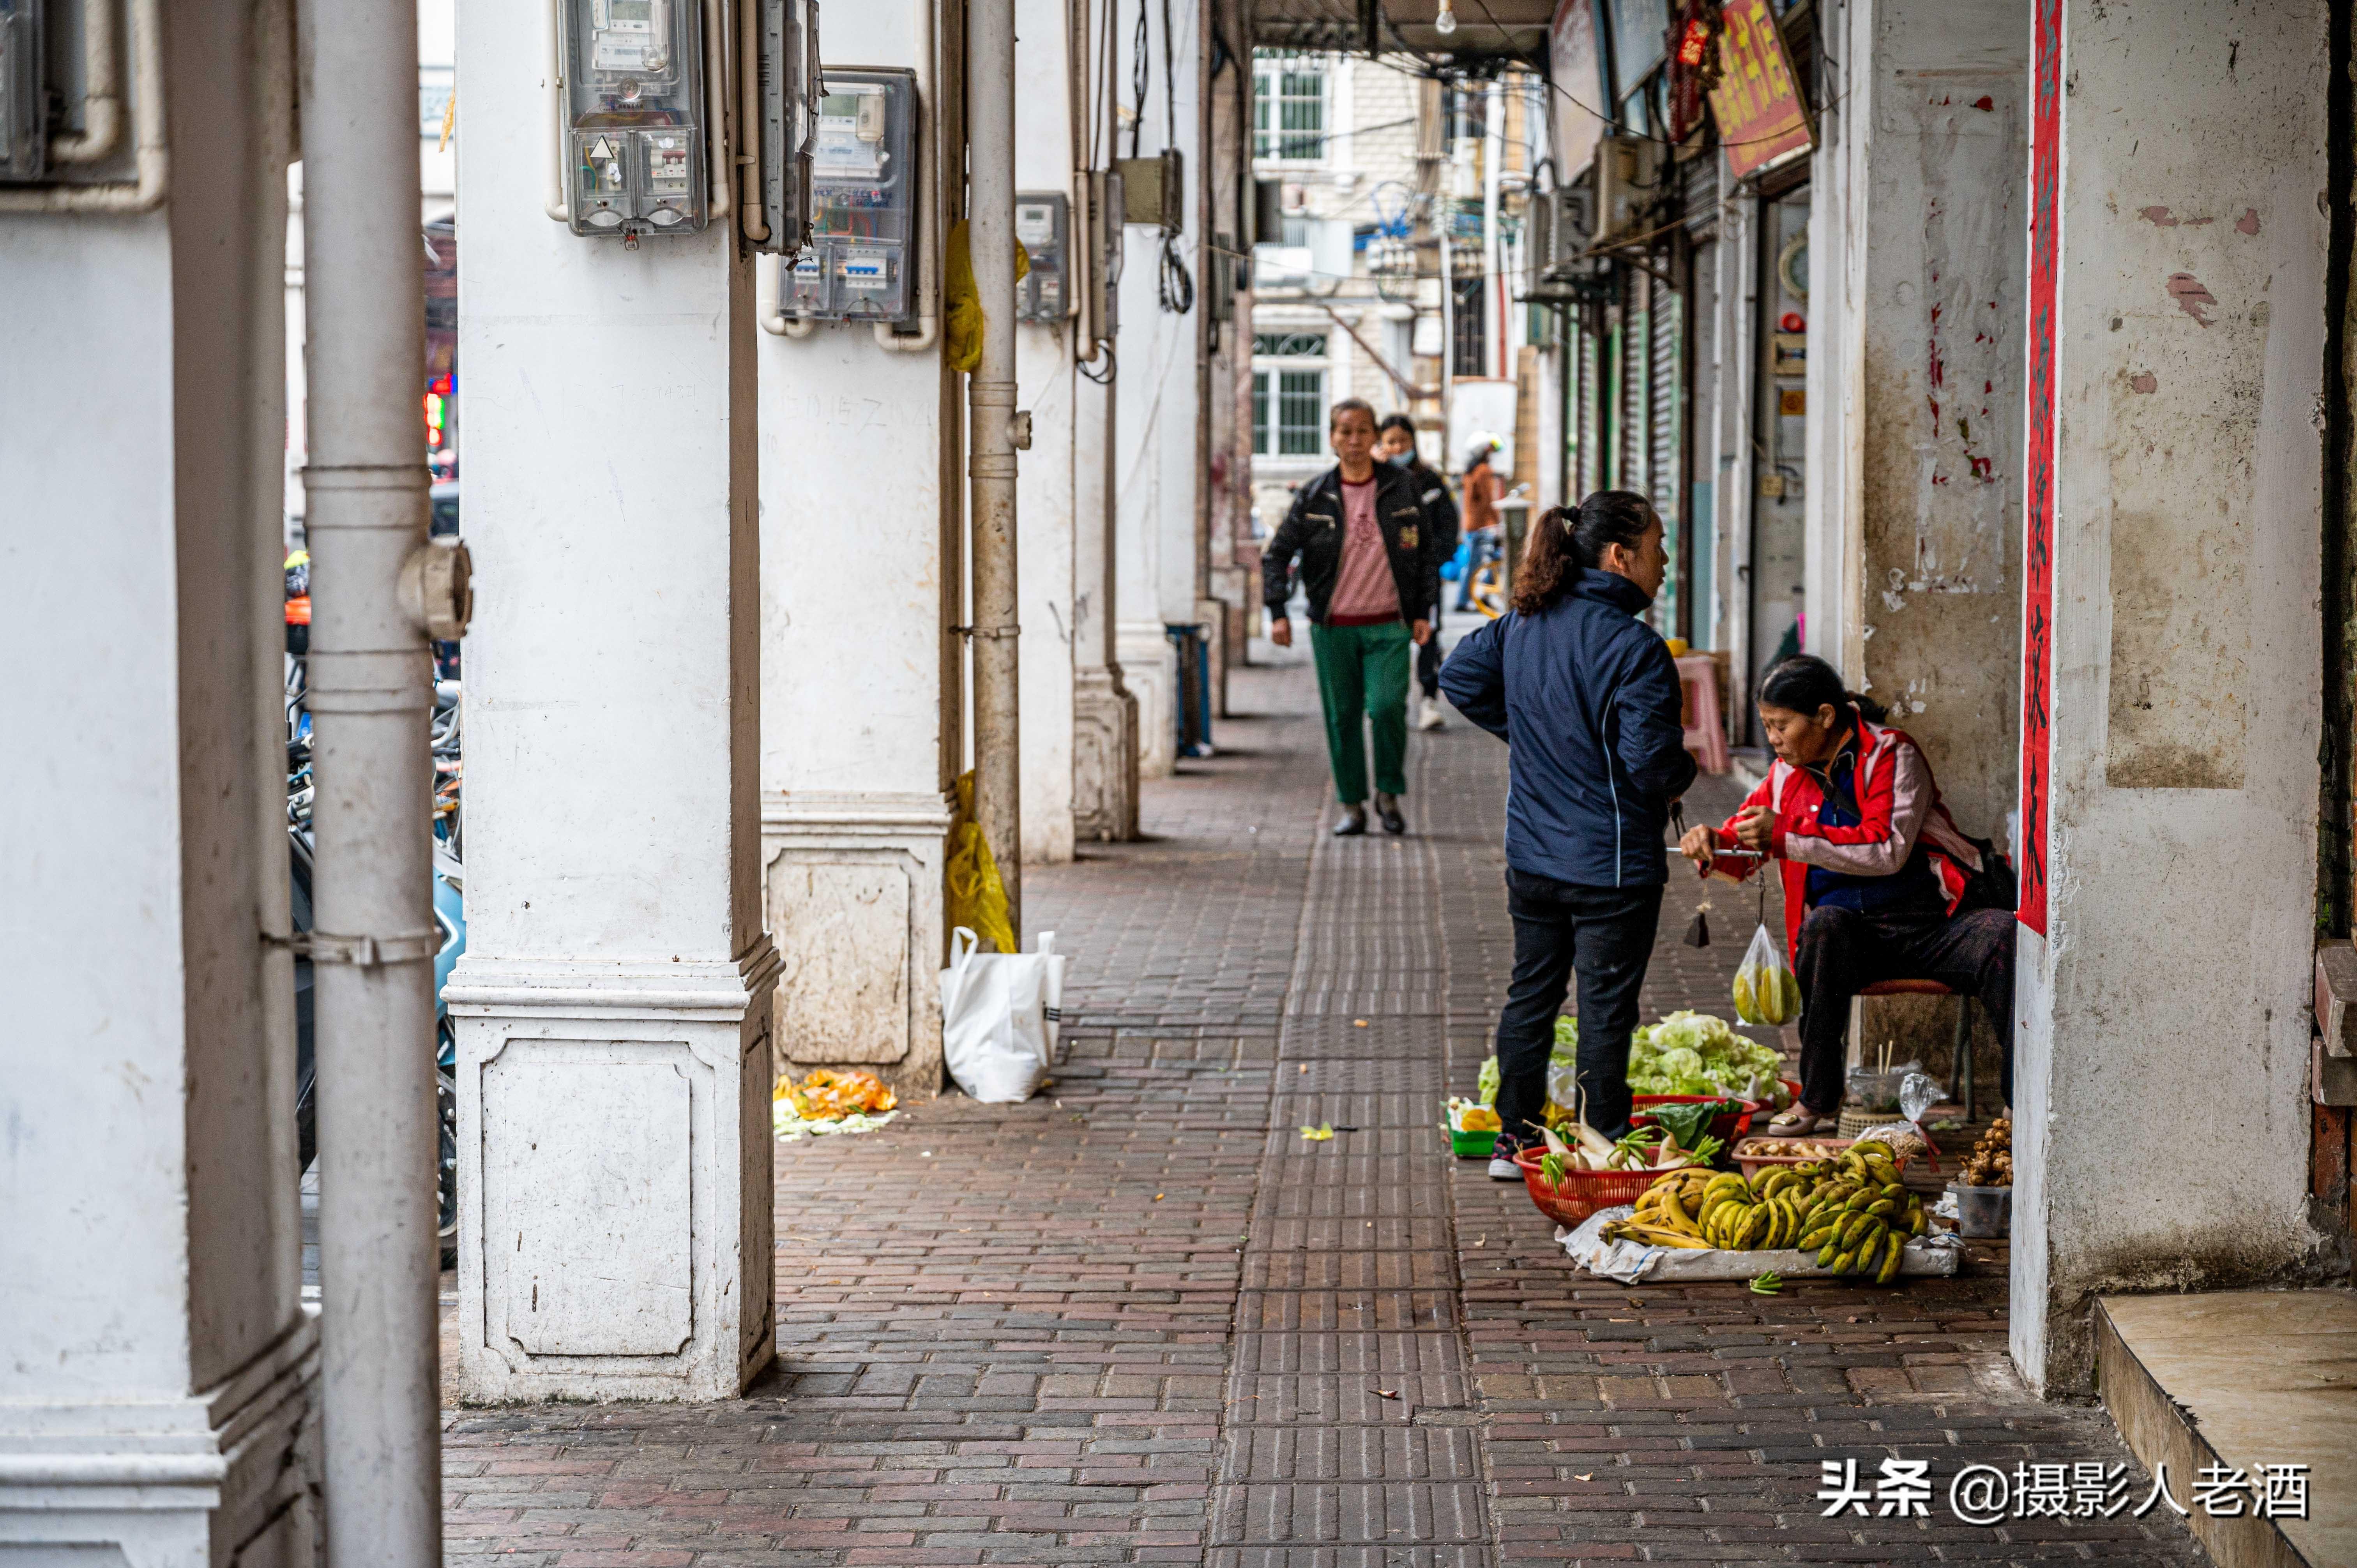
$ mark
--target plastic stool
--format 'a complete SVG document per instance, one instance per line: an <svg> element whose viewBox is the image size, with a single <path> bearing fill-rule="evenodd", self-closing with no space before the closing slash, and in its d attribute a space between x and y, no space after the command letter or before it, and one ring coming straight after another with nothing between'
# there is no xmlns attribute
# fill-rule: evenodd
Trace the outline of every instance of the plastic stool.
<svg viewBox="0 0 2357 1568"><path fill-rule="evenodd" d="M1707 656L1687 655L1675 660L1683 690L1685 724L1683 739L1685 749L1696 753L1705 772L1725 774L1731 765L1718 700L1717 663Z"/></svg>
<svg viewBox="0 0 2357 1568"><path fill-rule="evenodd" d="M1860 996L1923 995L1957 996L1959 1007L1948 1090L1951 1100L1959 1100L1966 1123L1974 1121L1975 1082L1971 1032L1972 999L1938 982L1926 979L1897 979L1870 983L1857 993Z"/></svg>

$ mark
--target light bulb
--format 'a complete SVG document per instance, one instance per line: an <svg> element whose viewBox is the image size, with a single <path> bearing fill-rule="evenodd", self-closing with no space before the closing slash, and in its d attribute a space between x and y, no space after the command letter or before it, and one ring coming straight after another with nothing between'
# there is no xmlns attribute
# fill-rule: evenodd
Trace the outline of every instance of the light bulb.
<svg viewBox="0 0 2357 1568"><path fill-rule="evenodd" d="M1453 0L1442 0L1434 24L1436 31L1445 36L1454 33L1458 25L1453 7Z"/></svg>

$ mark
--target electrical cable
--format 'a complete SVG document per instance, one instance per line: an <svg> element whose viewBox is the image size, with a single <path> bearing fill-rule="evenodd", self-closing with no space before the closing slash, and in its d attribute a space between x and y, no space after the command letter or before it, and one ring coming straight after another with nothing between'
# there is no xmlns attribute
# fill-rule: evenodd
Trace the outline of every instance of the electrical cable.
<svg viewBox="0 0 2357 1568"><path fill-rule="evenodd" d="M1178 230L1166 227L1162 237L1157 279L1158 302L1163 312L1183 316L1190 313L1195 298L1195 284L1179 252ZM1165 174L1172 167L1168 155L1177 149L1176 119L1176 45L1172 28L1171 0L1161 0L1166 111ZM1144 24L1144 0L1141 0L1141 27ZM1166 191L1166 211L1170 200Z"/></svg>

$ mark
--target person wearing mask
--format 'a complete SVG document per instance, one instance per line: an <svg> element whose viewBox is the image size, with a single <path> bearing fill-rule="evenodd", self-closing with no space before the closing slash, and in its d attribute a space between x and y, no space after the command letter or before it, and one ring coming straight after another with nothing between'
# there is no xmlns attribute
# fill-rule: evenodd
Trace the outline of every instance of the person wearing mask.
<svg viewBox="0 0 2357 1568"><path fill-rule="evenodd" d="M1757 706L1775 758L1766 778L1723 826L1696 825L1681 839L1680 851L1706 875L1716 868L1739 879L1772 860L1781 863L1789 952L1801 993L1801 1100L1769 1125L1780 1136L1834 1130L1845 1088L1846 1036L1851 998L1869 983L1889 979L1931 979L1979 1001L2002 1047L2001 1092L2010 1105L2015 944L2011 874L1992 846L1967 838L1952 820L1921 748L1903 732L1885 725L1881 706L1846 689L1834 667L1819 657L1800 654L1775 664L1761 682Z"/></svg>
<svg viewBox="0 0 2357 1568"><path fill-rule="evenodd" d="M1372 728L1374 805L1387 833L1404 833L1405 714L1411 645L1426 643L1432 633L1427 609L1438 597L1437 566L1425 543L1425 509L1415 481L1405 469L1375 462L1376 417L1369 403L1346 397L1329 411L1329 440L1339 465L1299 489L1286 520L1263 552L1264 598L1273 643L1291 646L1290 605L1296 559L1309 604L1310 632L1336 795L1344 811L1333 832L1347 837L1366 832L1367 729Z"/></svg>
<svg viewBox="0 0 2357 1568"><path fill-rule="evenodd" d="M1458 512L1441 477L1417 457L1415 427L1410 415L1396 413L1385 416L1379 424L1378 455L1388 463L1407 472L1415 484L1424 508L1424 538L1437 574L1438 565L1455 553L1458 539ZM1429 613L1436 634L1424 641L1416 653L1415 673L1422 694L1416 727L1428 731L1444 727L1437 682L1442 653L1437 634L1441 607L1437 596Z"/></svg>
<svg viewBox="0 0 2357 1568"><path fill-rule="evenodd" d="M1503 483L1491 465L1491 456L1500 446L1493 438L1481 437L1468 454L1460 482L1464 495L1463 531L1474 542L1459 585L1456 610L1466 613L1473 608L1470 594L1475 572L1487 562L1502 558L1502 543L1497 503L1503 497Z"/></svg>
<svg viewBox="0 0 2357 1568"><path fill-rule="evenodd" d="M1697 767L1684 746L1679 677L1664 640L1637 618L1652 604L1668 568L1662 521L1640 494L1602 490L1572 508L1551 508L1530 534L1512 588L1511 612L1462 638L1441 671L1441 687L1460 713L1510 745L1505 847L1508 906L1515 931L1514 968L1494 1038L1501 1076L1496 1108L1503 1126L1489 1171L1497 1180L1521 1179L1514 1155L1538 1143L1555 1019L1576 975L1579 1027L1577 1068L1587 1122L1609 1139L1628 1133L1631 1103L1627 1064L1667 876L1664 834L1671 805L1692 784Z"/></svg>

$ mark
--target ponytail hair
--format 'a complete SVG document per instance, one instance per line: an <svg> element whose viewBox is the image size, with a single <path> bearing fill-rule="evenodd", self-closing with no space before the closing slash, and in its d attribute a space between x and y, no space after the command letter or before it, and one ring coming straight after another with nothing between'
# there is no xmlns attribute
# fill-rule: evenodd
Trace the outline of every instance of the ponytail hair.
<svg viewBox="0 0 2357 1568"><path fill-rule="evenodd" d="M1803 653L1785 659L1771 668L1761 682L1758 703L1812 716L1829 704L1854 725L1861 720L1879 724L1888 716L1883 705L1862 694L1846 690L1839 674L1824 659Z"/></svg>
<svg viewBox="0 0 2357 1568"><path fill-rule="evenodd" d="M1544 611L1569 591L1582 569L1600 569L1608 546L1617 543L1633 553L1647 532L1659 521L1651 503L1641 495L1626 490L1594 491L1575 508L1550 508L1524 544L1512 588L1512 606L1518 613L1535 614Z"/></svg>

